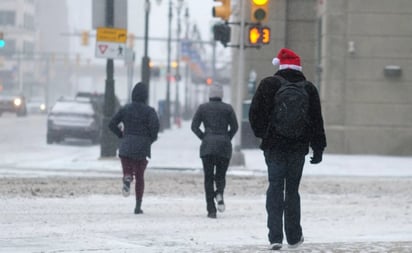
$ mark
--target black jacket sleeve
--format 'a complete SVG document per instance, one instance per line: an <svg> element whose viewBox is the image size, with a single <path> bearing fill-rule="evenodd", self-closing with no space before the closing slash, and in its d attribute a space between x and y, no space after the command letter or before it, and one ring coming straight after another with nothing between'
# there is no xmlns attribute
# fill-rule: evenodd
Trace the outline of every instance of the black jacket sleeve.
<svg viewBox="0 0 412 253"><path fill-rule="evenodd" d="M238 130L238 124L235 112L234 111L232 107L231 109L229 123L230 130L229 131L229 135L230 139L232 139Z"/></svg>
<svg viewBox="0 0 412 253"><path fill-rule="evenodd" d="M149 132L151 140L152 143L156 141L158 137L159 127L160 129L159 120L156 112L152 107L149 113Z"/></svg>
<svg viewBox="0 0 412 253"><path fill-rule="evenodd" d="M201 107L199 107L194 116L192 120L191 127L191 129L195 134L198 138L202 140L204 136L204 132L201 131L200 126L202 122L201 115Z"/></svg>
<svg viewBox="0 0 412 253"><path fill-rule="evenodd" d="M323 120L319 95L316 87L312 85L310 97L310 112L309 110L311 121L311 127L310 146L314 152L323 152L326 146L326 139Z"/></svg>
<svg viewBox="0 0 412 253"><path fill-rule="evenodd" d="M120 130L119 125L121 123L123 116L123 111L121 108L112 118L108 126L109 128L117 137L122 138L123 134L124 133Z"/></svg>
<svg viewBox="0 0 412 253"><path fill-rule="evenodd" d="M249 113L249 119L250 125L253 131L255 136L259 138L264 138L266 134L269 124L270 113L274 106L273 99L275 93L280 85L279 81L275 81L273 77L267 77L262 80L259 85L251 102Z"/></svg>

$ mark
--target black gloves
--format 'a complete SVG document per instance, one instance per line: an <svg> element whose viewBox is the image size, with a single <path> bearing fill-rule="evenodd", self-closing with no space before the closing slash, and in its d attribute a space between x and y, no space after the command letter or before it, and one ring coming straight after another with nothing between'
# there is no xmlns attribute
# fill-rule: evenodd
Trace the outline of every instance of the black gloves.
<svg viewBox="0 0 412 253"><path fill-rule="evenodd" d="M313 155L310 159L310 163L313 164L317 164L321 162L322 161L322 157L323 153L322 151L315 151L314 150Z"/></svg>

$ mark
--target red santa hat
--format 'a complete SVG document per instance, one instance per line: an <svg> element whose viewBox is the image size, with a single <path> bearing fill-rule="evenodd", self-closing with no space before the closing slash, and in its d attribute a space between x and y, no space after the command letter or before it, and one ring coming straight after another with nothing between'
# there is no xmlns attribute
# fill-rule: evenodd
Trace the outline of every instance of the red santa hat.
<svg viewBox="0 0 412 253"><path fill-rule="evenodd" d="M278 66L279 66L279 70L286 69L292 69L300 71L302 71L302 67L300 62L300 58L296 53L291 50L287 48L283 48L279 50L277 57L273 58L272 63L273 65Z"/></svg>

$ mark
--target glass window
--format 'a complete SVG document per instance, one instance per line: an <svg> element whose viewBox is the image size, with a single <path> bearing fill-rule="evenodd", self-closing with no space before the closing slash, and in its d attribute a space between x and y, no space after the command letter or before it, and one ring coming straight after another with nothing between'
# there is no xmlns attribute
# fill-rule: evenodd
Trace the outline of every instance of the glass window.
<svg viewBox="0 0 412 253"><path fill-rule="evenodd" d="M34 29L34 17L32 15L26 14L24 16L24 28L30 29Z"/></svg>
<svg viewBox="0 0 412 253"><path fill-rule="evenodd" d="M16 22L16 13L13 11L0 11L0 25L10 25L14 26Z"/></svg>

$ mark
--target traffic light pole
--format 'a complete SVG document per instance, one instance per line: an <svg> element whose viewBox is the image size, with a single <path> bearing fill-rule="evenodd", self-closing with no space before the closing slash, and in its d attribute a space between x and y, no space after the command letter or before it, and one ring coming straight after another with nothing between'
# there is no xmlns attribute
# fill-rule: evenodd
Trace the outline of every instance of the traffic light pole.
<svg viewBox="0 0 412 253"><path fill-rule="evenodd" d="M236 89L235 109L237 117L239 127L238 132L235 136L235 146L233 155L231 161L232 165L238 165L242 166L245 164L245 160L244 155L241 150L242 122L243 114L242 107L243 101L244 79L244 51L245 45L244 41L245 35L244 37L245 19L245 0L240 1L241 6L240 10L241 14L239 41L239 49L238 70L237 81L235 85L237 85Z"/></svg>
<svg viewBox="0 0 412 253"><path fill-rule="evenodd" d="M150 93L149 95L150 89L150 69L149 62L150 64L150 59L148 56L148 34L149 20L150 6L150 2L151 1L147 0L145 2L145 25L144 46L144 55L142 59L142 71L141 69L142 82L147 86L148 94L148 98L151 98L150 97ZM147 103L149 103L149 99L148 99Z"/></svg>
<svg viewBox="0 0 412 253"><path fill-rule="evenodd" d="M114 113L115 97L115 92L114 88L115 82L113 77L114 75L114 64L113 59L108 59L106 66L106 75L107 75L105 83L104 110L102 131L101 140L101 157L112 157L116 156L117 146L117 137L109 131L108 125ZM106 27L113 27L114 23L114 0L106 0Z"/></svg>

